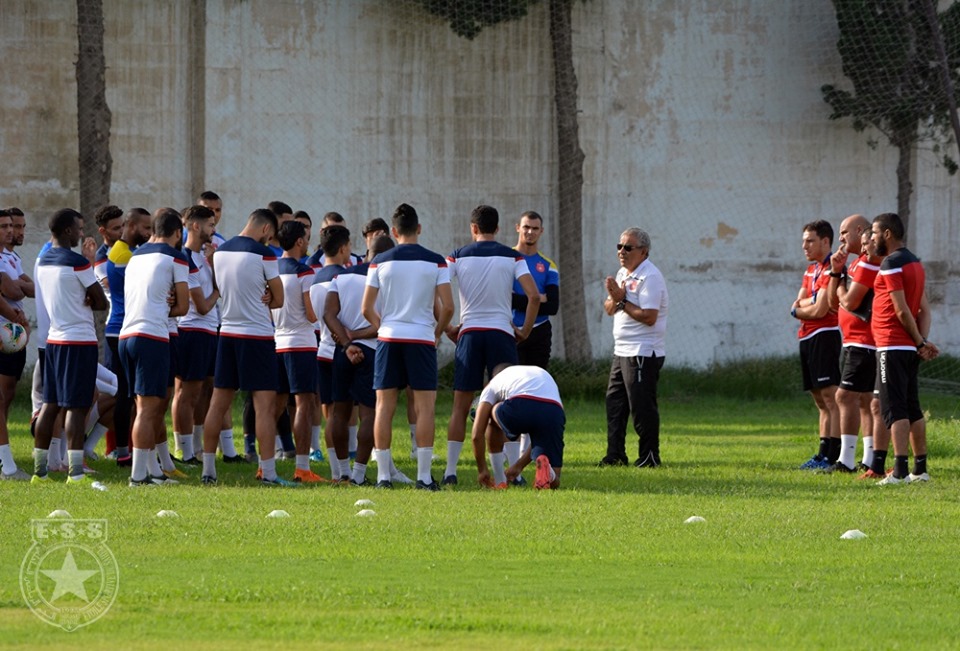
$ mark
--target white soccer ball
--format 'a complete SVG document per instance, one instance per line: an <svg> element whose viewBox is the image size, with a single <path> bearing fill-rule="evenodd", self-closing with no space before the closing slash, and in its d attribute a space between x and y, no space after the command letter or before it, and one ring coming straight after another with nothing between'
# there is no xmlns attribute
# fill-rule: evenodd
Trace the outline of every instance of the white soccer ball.
<svg viewBox="0 0 960 651"><path fill-rule="evenodd" d="M19 323L7 322L0 322L0 351L7 354L11 354L19 352L26 346L28 339L28 334L25 328Z"/></svg>

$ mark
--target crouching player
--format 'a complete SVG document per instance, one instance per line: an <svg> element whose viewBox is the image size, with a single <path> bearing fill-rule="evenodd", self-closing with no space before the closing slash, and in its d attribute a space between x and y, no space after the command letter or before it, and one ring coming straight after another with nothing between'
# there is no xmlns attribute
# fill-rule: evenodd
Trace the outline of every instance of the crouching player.
<svg viewBox="0 0 960 651"><path fill-rule="evenodd" d="M516 479L532 459L536 459L535 489L555 489L559 487L563 456L565 416L557 385L552 377L546 370L533 366L500 366L480 395L472 433L473 447L478 470L478 480L481 485L492 488L506 488L507 482ZM530 433L531 447L512 465L504 471L503 445L505 441L517 441L522 433ZM485 444L489 438L493 479L487 466Z"/></svg>

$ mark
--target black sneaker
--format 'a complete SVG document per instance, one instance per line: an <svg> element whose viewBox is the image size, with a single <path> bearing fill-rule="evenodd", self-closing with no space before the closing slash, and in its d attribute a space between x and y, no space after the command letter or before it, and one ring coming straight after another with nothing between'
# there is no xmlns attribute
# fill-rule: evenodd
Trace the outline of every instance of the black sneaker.
<svg viewBox="0 0 960 651"><path fill-rule="evenodd" d="M511 485L517 487L523 487L527 485L527 482L524 477L520 475L510 482Z"/></svg>
<svg viewBox="0 0 960 651"><path fill-rule="evenodd" d="M222 459L224 463L233 464L248 464L251 462L242 455L236 454L238 455L229 456L223 455Z"/></svg>
<svg viewBox="0 0 960 651"><path fill-rule="evenodd" d="M132 455L128 454L122 457L118 456L116 463L118 467L132 467Z"/></svg>
<svg viewBox="0 0 960 651"><path fill-rule="evenodd" d="M637 459L633 465L638 468L652 468L657 467L661 465L659 459L651 452L646 455L643 459Z"/></svg>
<svg viewBox="0 0 960 651"><path fill-rule="evenodd" d="M437 482L431 477L431 482L428 484L420 480L416 480L415 489L420 490L425 490L435 492L440 491L441 489Z"/></svg>
<svg viewBox="0 0 960 651"><path fill-rule="evenodd" d="M819 472L828 473L853 473L857 472L857 468L850 468L838 461Z"/></svg>
<svg viewBox="0 0 960 651"><path fill-rule="evenodd" d="M389 480L379 480L375 486L375 488L382 489L393 489L393 483Z"/></svg>
<svg viewBox="0 0 960 651"><path fill-rule="evenodd" d="M606 456L601 459L597 465L600 467L604 467L611 466L609 467L627 466L629 461L625 458L613 457Z"/></svg>
<svg viewBox="0 0 960 651"><path fill-rule="evenodd" d="M453 486L458 484L458 480L457 475L448 475L443 478L441 485L449 485Z"/></svg>
<svg viewBox="0 0 960 651"><path fill-rule="evenodd" d="M864 462L859 462L856 466L856 472L858 472L862 473L867 471L871 469L869 465L862 463Z"/></svg>
<svg viewBox="0 0 960 651"><path fill-rule="evenodd" d="M191 457L187 459L179 459L171 455L174 462L182 465L189 466L202 466L202 461L195 456Z"/></svg>
<svg viewBox="0 0 960 651"><path fill-rule="evenodd" d="M157 486L162 484L155 481L148 475L144 480L138 480L131 478L128 484L131 487L136 487Z"/></svg>
<svg viewBox="0 0 960 651"><path fill-rule="evenodd" d="M370 486L370 482L368 481L366 477L364 477L361 482L357 482L352 479L350 479L350 483L351 485L360 487L365 486Z"/></svg>
<svg viewBox="0 0 960 651"><path fill-rule="evenodd" d="M206 475L201 476L201 484L206 485L217 485L218 481L217 477Z"/></svg>

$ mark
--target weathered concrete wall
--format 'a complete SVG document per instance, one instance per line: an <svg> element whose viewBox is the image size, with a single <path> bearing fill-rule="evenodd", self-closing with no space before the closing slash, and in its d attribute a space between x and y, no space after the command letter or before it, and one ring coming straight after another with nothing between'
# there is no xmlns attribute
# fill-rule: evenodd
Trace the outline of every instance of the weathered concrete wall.
<svg viewBox="0 0 960 651"><path fill-rule="evenodd" d="M278 198L318 216L337 209L356 227L373 216L387 217L400 200L414 204L424 217L424 244L444 253L466 241L469 210L483 201L501 209L503 242L514 243L513 218L527 208L546 215L545 252L556 252L555 151L552 74L547 8L539 5L522 21L487 29L471 42L457 37L448 26L407 3L381 0L198 0L164 3L106 0L108 100L113 111L114 201L120 205L185 206L199 185L225 196L225 233L236 233L249 210ZM613 245L623 228L639 224L653 235L653 259L665 273L671 293L669 354L673 362L694 363L793 351L795 323L787 314L805 264L799 246L802 224L822 216L835 223L852 211L873 215L896 206L895 153L889 146L873 150L846 124L829 122L819 87L844 81L835 47L836 25L829 3L753 0L635 2L596 0L574 5L574 47L580 86L581 140L586 155L584 197L584 272L594 355L604 355L611 349L610 321L600 311L601 279L617 269ZM73 3L50 0L7 0L0 4L0 54L23 65L2 67L0 141L7 165L0 169L0 205L18 204L38 218L76 199L75 21ZM954 184L929 152L918 154L915 230L910 245L929 264L935 309L934 340L960 347L960 330L949 322L960 301L959 269L951 254L959 245ZM203 112L194 113L191 56L201 56ZM208 21L201 37L191 31L191 7L200 7Z"/></svg>

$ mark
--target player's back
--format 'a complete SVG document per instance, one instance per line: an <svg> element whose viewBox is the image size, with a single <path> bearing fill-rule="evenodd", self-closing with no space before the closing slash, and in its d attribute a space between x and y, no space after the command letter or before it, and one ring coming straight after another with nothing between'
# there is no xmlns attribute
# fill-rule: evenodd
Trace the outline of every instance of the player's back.
<svg viewBox="0 0 960 651"><path fill-rule="evenodd" d="M315 274L310 267L293 258L285 257L278 260L278 268L284 293L284 303L282 307L272 310L275 326L275 336L278 352L287 352L295 350L313 351L316 344L314 329L315 324L307 319L304 301L304 293L309 294Z"/></svg>
<svg viewBox="0 0 960 651"><path fill-rule="evenodd" d="M92 267L87 259L72 250L60 247L51 247L38 258L36 278L42 290L42 298L46 312L49 318L48 343L52 344L67 343L93 343L97 341L92 310L86 303L86 287L96 282Z"/></svg>
<svg viewBox="0 0 960 651"><path fill-rule="evenodd" d="M340 305L339 319L346 329L353 331L358 331L370 325L362 313L362 300L365 289L369 263L364 263L347 269L336 277L331 285L330 291L337 292ZM361 340L357 343L362 343L372 348L376 345L374 340Z"/></svg>
<svg viewBox="0 0 960 651"><path fill-rule="evenodd" d="M274 329L270 311L263 301L267 280L277 277L277 260L272 250L249 237L237 236L229 240L214 252L214 270L222 301L221 318L221 334L273 339Z"/></svg>
<svg viewBox="0 0 960 651"><path fill-rule="evenodd" d="M457 278L460 298L460 310L461 334L472 329L497 329L512 334L512 297L514 280L530 273L522 254L495 241L482 241L472 243L453 252L447 259L451 269L451 277Z"/></svg>
<svg viewBox="0 0 960 651"><path fill-rule="evenodd" d="M378 338L385 341L408 341L420 343L433 343L436 323L434 316L434 305L437 285L449 282L449 270L443 257L417 244L401 244L376 256L369 265L366 284L379 288L381 323Z"/></svg>
<svg viewBox="0 0 960 651"><path fill-rule="evenodd" d="M332 283L339 274L345 271L345 267L337 264L329 264L316 272L310 290L310 300L318 317L319 331L319 342L317 346L317 359L328 361L332 360L335 348L335 343L332 338L332 334L323 322L322 315L327 294Z"/></svg>
<svg viewBox="0 0 960 651"><path fill-rule="evenodd" d="M142 245L133 254L127 264L125 276L125 312L120 337L143 336L167 341L169 332L169 305L167 301L174 282L187 282L188 263L182 254L166 243L157 242Z"/></svg>

